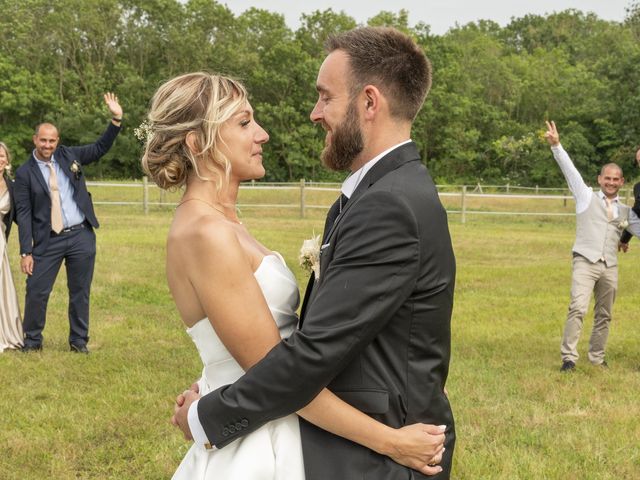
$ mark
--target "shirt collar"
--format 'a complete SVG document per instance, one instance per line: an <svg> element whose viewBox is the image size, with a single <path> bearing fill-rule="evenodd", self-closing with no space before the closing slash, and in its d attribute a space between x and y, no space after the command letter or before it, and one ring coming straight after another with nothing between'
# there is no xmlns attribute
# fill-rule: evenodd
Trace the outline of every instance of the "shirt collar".
<svg viewBox="0 0 640 480"><path fill-rule="evenodd" d="M341 191L347 198L351 197L362 179L371 168L381 159L389 153L397 148L412 141L410 139L397 144L382 152L378 155L364 164L362 167L348 176L342 184Z"/></svg>
<svg viewBox="0 0 640 480"><path fill-rule="evenodd" d="M45 162L45 161L39 159L36 153L36 152L35 148L32 153L32 154L34 158L40 165L47 166L49 162ZM50 162L53 164L55 164L54 154L52 154Z"/></svg>
<svg viewBox="0 0 640 480"><path fill-rule="evenodd" d="M601 200L605 200L606 198L605 194L601 191L603 190L598 190L597 194ZM615 195L617 196L612 199L611 198L611 202L619 202L619 195Z"/></svg>

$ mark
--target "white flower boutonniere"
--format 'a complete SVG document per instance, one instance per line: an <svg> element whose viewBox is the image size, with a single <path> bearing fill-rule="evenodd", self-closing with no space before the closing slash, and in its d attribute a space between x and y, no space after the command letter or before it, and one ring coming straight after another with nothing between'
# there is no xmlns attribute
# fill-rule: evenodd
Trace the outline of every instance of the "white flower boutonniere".
<svg viewBox="0 0 640 480"><path fill-rule="evenodd" d="M319 279L320 273L320 235L314 236L310 239L304 240L300 250L299 259L301 267L308 272L313 271L316 279Z"/></svg>
<svg viewBox="0 0 640 480"><path fill-rule="evenodd" d="M627 219L623 219L618 225L618 227L621 231L622 230L626 229L629 225L629 223Z"/></svg>
<svg viewBox="0 0 640 480"><path fill-rule="evenodd" d="M74 175L76 179L77 180L78 180L82 173L81 169L81 165L75 160L74 159L72 163L70 166L70 170Z"/></svg>

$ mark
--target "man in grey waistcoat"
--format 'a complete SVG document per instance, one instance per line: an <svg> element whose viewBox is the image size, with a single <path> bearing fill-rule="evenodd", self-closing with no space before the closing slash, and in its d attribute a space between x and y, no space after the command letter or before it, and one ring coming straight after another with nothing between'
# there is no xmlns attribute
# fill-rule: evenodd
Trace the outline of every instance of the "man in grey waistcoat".
<svg viewBox="0 0 640 480"><path fill-rule="evenodd" d="M602 167L598 180L600 190L596 192L586 185L567 153L560 144L559 135L554 122L546 122L547 130L545 137L574 197L576 204L576 238L573 247L573 260L571 298L561 346L562 365L561 371L568 372L573 370L579 357L577 347L583 324L583 320L588 308L592 291L595 297L594 323L589 346L588 359L592 364L607 367L605 352L618 280L617 255L618 244L622 232L626 228L636 236L640 236L640 219L629 207L620 201L618 192L624 183L623 171L616 163L608 163Z"/></svg>

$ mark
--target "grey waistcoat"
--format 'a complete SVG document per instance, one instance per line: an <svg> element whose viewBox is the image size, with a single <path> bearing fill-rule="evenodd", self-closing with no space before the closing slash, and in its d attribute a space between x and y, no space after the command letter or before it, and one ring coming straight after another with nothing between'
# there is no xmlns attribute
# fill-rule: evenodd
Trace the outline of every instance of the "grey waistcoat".
<svg viewBox="0 0 640 480"><path fill-rule="evenodd" d="M623 224L628 222L629 207L618 202L618 216L610 221L607 217L607 211L601 198L594 192L588 208L577 215L576 230L576 238L573 248L574 252L586 258L593 263L603 260L608 267L617 265L617 248L621 233L624 229Z"/></svg>

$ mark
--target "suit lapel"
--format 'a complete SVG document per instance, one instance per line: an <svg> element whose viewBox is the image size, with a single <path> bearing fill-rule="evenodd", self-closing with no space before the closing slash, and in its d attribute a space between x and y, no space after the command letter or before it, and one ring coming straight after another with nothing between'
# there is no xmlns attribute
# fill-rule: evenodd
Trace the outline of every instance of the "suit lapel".
<svg viewBox="0 0 640 480"><path fill-rule="evenodd" d="M322 244L324 244L327 238L331 226L335 221L339 213L340 205L340 196L329 209L325 222L322 239ZM302 324L303 324L307 306L312 292L315 281L315 273L312 272L306 287L300 312L300 317L299 328L302 328Z"/></svg>
<svg viewBox="0 0 640 480"><path fill-rule="evenodd" d="M36 160L32 155L30 161L30 167L32 171L32 175L35 176L48 196L50 196L50 191L46 181Z"/></svg>
<svg viewBox="0 0 640 480"><path fill-rule="evenodd" d="M379 160L367 173L361 181L340 214L338 216L325 237L323 242L327 243L331 237L337 226L348 210L354 206L357 202L358 198L380 179L393 170L410 161L420 160L419 152L414 142L410 142L395 149Z"/></svg>
<svg viewBox="0 0 640 480"><path fill-rule="evenodd" d="M76 181L75 175L71 171L70 166L71 162L67 160L67 158L60 154L60 158L56 158L56 162L58 162L60 169L74 186L75 187Z"/></svg>

